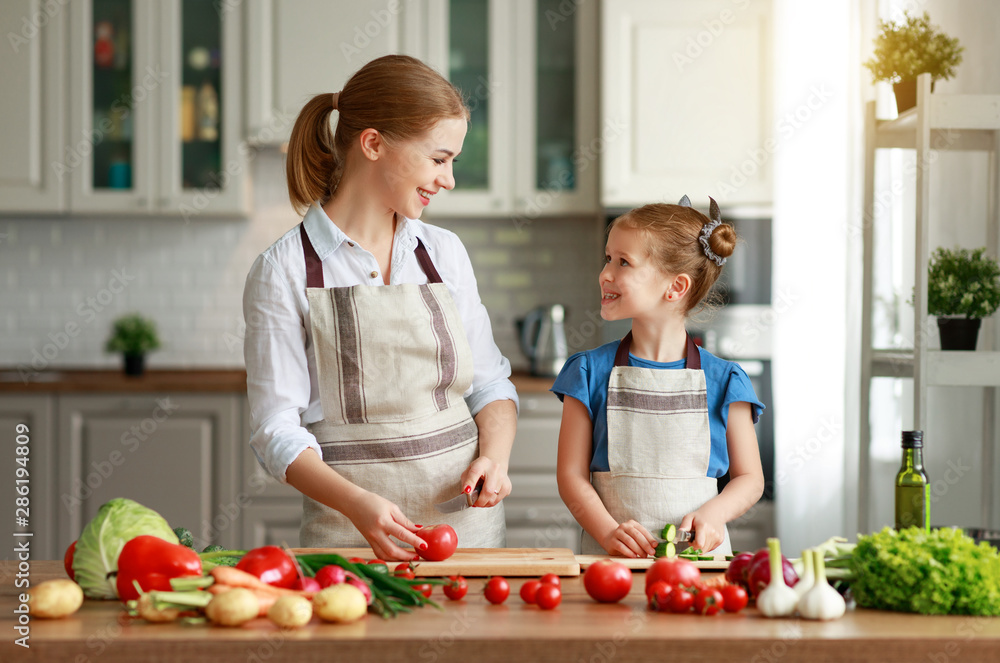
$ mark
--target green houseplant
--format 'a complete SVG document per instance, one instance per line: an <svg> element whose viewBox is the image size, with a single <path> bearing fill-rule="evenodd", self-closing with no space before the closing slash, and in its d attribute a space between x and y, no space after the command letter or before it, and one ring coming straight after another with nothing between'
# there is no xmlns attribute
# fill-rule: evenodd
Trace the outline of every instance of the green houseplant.
<svg viewBox="0 0 1000 663"><path fill-rule="evenodd" d="M124 370L127 375L140 375L144 372L145 354L160 347L160 343L154 321L137 314L130 314L119 318L114 321L111 335L106 343L105 350L109 352L121 352L124 356Z"/></svg>
<svg viewBox="0 0 1000 663"><path fill-rule="evenodd" d="M986 248L971 250L957 248L949 249L940 247L932 253L928 268L928 313L936 316L941 336L942 349L965 349L974 350L981 319L992 315L1000 306L1000 266L996 260L986 255Z"/></svg>
<svg viewBox="0 0 1000 663"><path fill-rule="evenodd" d="M950 37L931 24L929 15L926 11L920 17L904 12L902 22L879 21L878 34L874 40L875 48L871 58L863 64L872 74L873 82L884 81L892 83L897 97L897 109L900 113L916 105L916 79L919 74L929 73L934 81L951 79L955 74L955 69L962 61L963 48L957 38Z"/></svg>

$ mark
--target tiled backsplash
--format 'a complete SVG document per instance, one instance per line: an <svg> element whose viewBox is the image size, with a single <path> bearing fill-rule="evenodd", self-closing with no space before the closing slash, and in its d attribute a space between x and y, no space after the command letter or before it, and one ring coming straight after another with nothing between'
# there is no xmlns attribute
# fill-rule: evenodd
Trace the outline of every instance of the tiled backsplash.
<svg viewBox="0 0 1000 663"><path fill-rule="evenodd" d="M187 224L181 219L36 218L0 219L0 366L21 366L26 373L51 368L118 366L121 358L102 351L113 319L133 310L155 319L165 346L149 357L150 367L242 367L242 293L246 275L254 258L298 220L287 199L281 154L263 151L254 161L254 215L248 220L199 219ZM464 241L475 267L481 298L489 311L498 345L516 368L528 365L516 339L515 320L538 304L561 303L567 307L567 327L571 351L598 344L599 304L597 282L603 236L597 217L540 219L527 223L504 219L430 220L456 232Z"/></svg>

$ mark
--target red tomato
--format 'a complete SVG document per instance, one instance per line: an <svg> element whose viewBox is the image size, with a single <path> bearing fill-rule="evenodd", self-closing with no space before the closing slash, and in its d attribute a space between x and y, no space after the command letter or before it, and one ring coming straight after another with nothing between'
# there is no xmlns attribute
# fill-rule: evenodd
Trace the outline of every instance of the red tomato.
<svg viewBox="0 0 1000 663"><path fill-rule="evenodd" d="M649 609L661 612L667 612L670 608L670 602L671 596L674 591L674 587L662 581L658 581L652 586L653 592L649 599Z"/></svg>
<svg viewBox="0 0 1000 663"><path fill-rule="evenodd" d="M395 567L394 576L413 580L415 577L414 565L410 562L404 562L399 564Z"/></svg>
<svg viewBox="0 0 1000 663"><path fill-rule="evenodd" d="M692 593L680 587L676 587L670 592L669 601L669 608L671 613L684 613L690 611L694 600Z"/></svg>
<svg viewBox="0 0 1000 663"><path fill-rule="evenodd" d="M693 562L677 558L658 558L646 573L646 587L657 581L661 580L675 586L694 586L700 580L701 572Z"/></svg>
<svg viewBox="0 0 1000 663"><path fill-rule="evenodd" d="M446 597L452 600L460 600L465 597L468 590L468 584L465 578L460 576L449 576L448 581L442 588Z"/></svg>
<svg viewBox="0 0 1000 663"><path fill-rule="evenodd" d="M710 588L702 588L694 597L694 604L695 612L705 615L716 615L723 607L724 597L718 589Z"/></svg>
<svg viewBox="0 0 1000 663"><path fill-rule="evenodd" d="M255 548L249 551L237 563L236 568L249 573L259 578L262 582L279 587L290 588L299 576L294 562L282 548L272 545Z"/></svg>
<svg viewBox="0 0 1000 663"><path fill-rule="evenodd" d="M632 572L625 564L608 559L604 559L591 564L584 574L583 582L588 595L596 601L610 603L619 601L629 593L632 585Z"/></svg>
<svg viewBox="0 0 1000 663"><path fill-rule="evenodd" d="M529 580L522 585L520 591L520 596L525 603L532 604L536 604L536 595L542 583L538 580Z"/></svg>
<svg viewBox="0 0 1000 663"><path fill-rule="evenodd" d="M651 599L659 587L670 585L664 581L657 581L657 582L647 585L645 592L646 594L647 600Z"/></svg>
<svg viewBox="0 0 1000 663"><path fill-rule="evenodd" d="M538 579L541 584L551 584L561 588L561 580L558 574L552 573L546 573Z"/></svg>
<svg viewBox="0 0 1000 663"><path fill-rule="evenodd" d="M366 564L367 562L368 561L364 559L359 557L352 557L347 560L347 561L353 564Z"/></svg>
<svg viewBox="0 0 1000 663"><path fill-rule="evenodd" d="M64 553L64 567L70 579L75 581L75 574L73 568L73 559L75 552L77 541L73 541Z"/></svg>
<svg viewBox="0 0 1000 663"><path fill-rule="evenodd" d="M510 587L508 581L501 576L492 576L487 582L484 589L484 593L487 600L493 604L501 604L508 598L510 591Z"/></svg>
<svg viewBox="0 0 1000 663"><path fill-rule="evenodd" d="M315 574L314 578L319 584L323 588L333 585L343 583L347 578L347 572L341 567L334 564L330 564L319 569Z"/></svg>
<svg viewBox="0 0 1000 663"><path fill-rule="evenodd" d="M540 583L535 596L535 603L543 610L550 610L558 606L561 601L561 588L556 585L548 583Z"/></svg>
<svg viewBox="0 0 1000 663"><path fill-rule="evenodd" d="M431 561L442 561L448 559L455 551L458 545L457 533L450 525L442 524L430 527L426 527L416 532L417 536L424 540L427 544L425 549L417 548L416 552L425 559Z"/></svg>
<svg viewBox="0 0 1000 663"><path fill-rule="evenodd" d="M433 585L426 583L419 584L415 584L410 587L416 591L422 593L425 597L429 598L432 593Z"/></svg>
<svg viewBox="0 0 1000 663"><path fill-rule="evenodd" d="M724 611L732 613L738 612L747 606L748 602L748 595L745 589L738 585L730 584L724 586L720 589L724 602Z"/></svg>

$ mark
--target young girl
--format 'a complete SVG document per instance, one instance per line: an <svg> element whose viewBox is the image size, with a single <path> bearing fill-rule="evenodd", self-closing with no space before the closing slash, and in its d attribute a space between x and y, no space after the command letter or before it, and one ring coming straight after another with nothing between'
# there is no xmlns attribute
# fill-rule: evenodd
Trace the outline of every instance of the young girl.
<svg viewBox="0 0 1000 663"><path fill-rule="evenodd" d="M695 533L694 547L719 554L731 552L726 523L746 512L762 495L764 480L753 426L764 407L757 399L747 376L737 364L719 359L695 345L685 330L685 318L709 292L734 248L736 236L732 226L722 223L717 203L711 200L710 219L691 207L686 195L678 205L652 204L630 211L612 222L606 245L605 266L599 276L603 320L632 319L632 329L623 339L570 357L552 388L564 403L558 450L558 483L560 495L583 528L583 553L641 557L653 555L660 531L668 522ZM716 480L728 470L732 479L719 494Z"/></svg>
<svg viewBox="0 0 1000 663"><path fill-rule="evenodd" d="M246 365L252 429L251 445L259 461L274 477L297 488L305 496L300 542L303 547L369 547L381 559L411 559L414 552L399 545L426 546L416 533L423 523L451 523L462 547L497 547L506 541L502 500L512 489L506 470L516 425L516 398L508 363L495 344L466 251L455 234L417 220L434 195L455 185L451 165L461 151L470 114L457 90L427 65L407 56L385 56L362 66L339 93L318 95L304 106L292 131L286 162L290 200L305 218L256 259L248 277L244 296ZM462 493L477 496L472 508L445 515L433 507ZM334 132L329 123L335 110L338 116Z"/></svg>

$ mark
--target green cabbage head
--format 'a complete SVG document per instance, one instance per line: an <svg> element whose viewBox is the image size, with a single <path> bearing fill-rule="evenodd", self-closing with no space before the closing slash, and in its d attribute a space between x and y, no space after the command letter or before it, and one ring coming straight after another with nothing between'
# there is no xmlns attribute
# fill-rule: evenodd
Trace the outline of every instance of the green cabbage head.
<svg viewBox="0 0 1000 663"><path fill-rule="evenodd" d="M76 581L88 598L107 599L118 598L115 574L119 555L123 547L130 539L142 535L152 535L173 543L178 543L178 538L164 518L155 511L132 500L124 498L114 498L101 506L97 514L85 527L78 540L73 559L73 567Z"/></svg>

